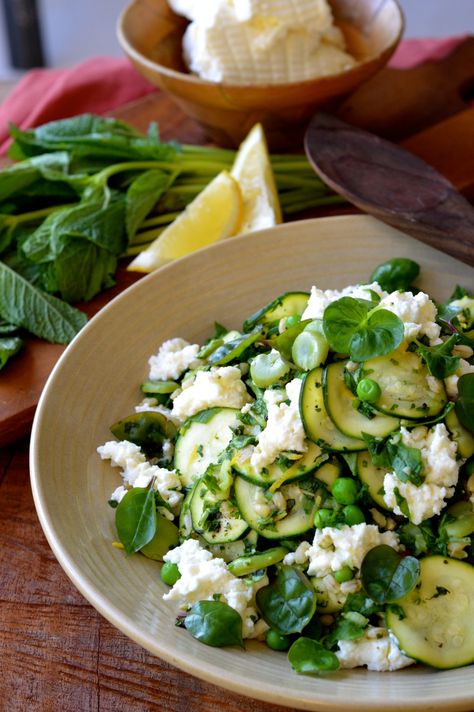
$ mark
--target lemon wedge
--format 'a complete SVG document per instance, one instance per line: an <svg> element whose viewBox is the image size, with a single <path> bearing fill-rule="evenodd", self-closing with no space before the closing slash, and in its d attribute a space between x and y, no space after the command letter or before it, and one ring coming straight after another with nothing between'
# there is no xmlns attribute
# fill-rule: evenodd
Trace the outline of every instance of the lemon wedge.
<svg viewBox="0 0 474 712"><path fill-rule="evenodd" d="M242 194L238 182L228 171L224 170L215 177L206 187L166 229L143 251L128 265L128 270L148 273L173 260L184 256L220 240L233 236L239 232L242 220L243 206Z"/></svg>
<svg viewBox="0 0 474 712"><path fill-rule="evenodd" d="M267 145L264 132L261 124L256 124L251 130L238 149L231 172L232 176L238 181L242 194L244 206L242 222L240 229L240 233L271 227L282 222L282 217L278 194Z"/></svg>

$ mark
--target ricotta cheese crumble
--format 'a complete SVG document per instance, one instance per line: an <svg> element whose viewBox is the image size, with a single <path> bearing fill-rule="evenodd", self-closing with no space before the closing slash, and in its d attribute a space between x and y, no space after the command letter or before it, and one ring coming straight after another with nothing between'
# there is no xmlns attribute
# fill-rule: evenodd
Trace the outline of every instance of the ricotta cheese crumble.
<svg viewBox="0 0 474 712"><path fill-rule="evenodd" d="M178 14L184 15L190 21L183 38L183 53L190 70L207 80L238 85L271 84L306 80L315 77L342 72L354 66L356 60L346 50L344 37L340 29L335 26L330 6L326 0L212 0L168 0L170 7Z"/></svg>

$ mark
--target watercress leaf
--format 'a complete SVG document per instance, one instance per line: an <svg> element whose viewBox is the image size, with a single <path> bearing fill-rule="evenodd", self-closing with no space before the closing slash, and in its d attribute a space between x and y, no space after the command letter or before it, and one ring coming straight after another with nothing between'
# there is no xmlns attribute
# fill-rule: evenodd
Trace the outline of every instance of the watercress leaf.
<svg viewBox="0 0 474 712"><path fill-rule="evenodd" d="M388 354L397 348L404 338L404 326L399 317L389 310L381 309L374 309L368 316L365 322L360 325L354 333L350 341L349 350L349 354L352 360L357 361L362 361Z"/></svg>
<svg viewBox="0 0 474 712"><path fill-rule="evenodd" d="M209 646L220 647L236 645L244 647L242 635L242 619L238 612L222 601L200 601L194 605L184 620L185 627L195 638Z"/></svg>
<svg viewBox="0 0 474 712"><path fill-rule="evenodd" d="M456 415L463 426L470 431L474 433L474 373L462 375L458 381L458 398L456 402L455 409Z"/></svg>
<svg viewBox="0 0 474 712"><path fill-rule="evenodd" d="M5 319L13 324L23 327L38 337L43 338L54 343L68 343L86 323L87 319L85 314L62 301L43 292L31 284L20 275L15 272L4 263L0 262L0 315Z"/></svg>
<svg viewBox="0 0 474 712"><path fill-rule="evenodd" d="M391 292L399 290L406 291L411 286L418 276L420 271L419 265L411 259L405 258L393 258L379 265L373 272L370 278L371 283L375 281L386 291Z"/></svg>
<svg viewBox="0 0 474 712"><path fill-rule="evenodd" d="M126 228L128 237L131 238L136 232L140 225L164 192L167 191L174 179L173 174L168 174L161 170L155 169L146 171L138 175L131 183L126 193Z"/></svg>
<svg viewBox="0 0 474 712"><path fill-rule="evenodd" d="M389 440L386 445L386 450L390 465L390 469L393 469L399 480L403 482L408 481L417 486L421 485L424 481L423 474L423 464L421 456L421 451L417 448L407 446L400 442L393 442Z"/></svg>
<svg viewBox="0 0 474 712"><path fill-rule="evenodd" d="M362 592L358 592L356 593L349 593L343 607L343 612L356 612L369 619L373 614L380 612L381 608L380 604L376 603Z"/></svg>
<svg viewBox="0 0 474 712"><path fill-rule="evenodd" d="M311 638L303 637L299 637L292 645L288 652L288 659L293 668L297 673L304 674L318 674L335 671L339 668L339 661L336 655L332 651L328 650L319 642Z"/></svg>
<svg viewBox="0 0 474 712"><path fill-rule="evenodd" d="M115 513L115 522L118 536L127 554L135 553L151 541L155 534L157 526L157 517L154 493L153 488L140 488L136 487L128 491L119 504Z"/></svg>
<svg viewBox="0 0 474 712"><path fill-rule="evenodd" d="M402 557L396 550L387 545L379 545L370 550L363 559L361 566L361 580L364 591L377 603L391 603L397 601L412 590L418 581L420 568L419 562L415 557L409 556Z"/></svg>
<svg viewBox="0 0 474 712"><path fill-rule="evenodd" d="M0 337L0 369L4 367L9 360L20 351L24 343L22 339L18 337L10 336L12 337Z"/></svg>
<svg viewBox="0 0 474 712"><path fill-rule="evenodd" d="M423 360L424 360L431 375L439 379L443 379L453 374L457 370L460 361L459 357L453 356L452 351L455 345L459 342L460 336L456 334L452 334L445 342L436 346L428 347L421 344L418 348L418 352Z"/></svg>
<svg viewBox="0 0 474 712"><path fill-rule="evenodd" d="M348 297L343 297L329 304L324 311L323 322L324 333L329 344L334 351L341 353L349 353L351 341L354 334L360 326L366 319L368 313L372 306L371 302L365 300Z"/></svg>
<svg viewBox="0 0 474 712"><path fill-rule="evenodd" d="M299 570L286 565L281 565L278 569L275 579L272 583L258 591L256 597L257 605L265 621L279 633L285 635L302 631L312 618L316 608L316 593L308 580Z"/></svg>
<svg viewBox="0 0 474 712"><path fill-rule="evenodd" d="M364 636L364 633L369 621L366 617L357 612L351 611L343 612L337 619L326 640L327 643L334 644L340 640L357 640Z"/></svg>

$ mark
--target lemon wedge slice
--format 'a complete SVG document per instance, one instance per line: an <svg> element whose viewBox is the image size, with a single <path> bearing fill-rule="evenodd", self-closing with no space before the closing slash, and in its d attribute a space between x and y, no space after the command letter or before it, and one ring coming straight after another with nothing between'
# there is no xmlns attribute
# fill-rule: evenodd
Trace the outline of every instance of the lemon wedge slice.
<svg viewBox="0 0 474 712"><path fill-rule="evenodd" d="M233 236L239 232L242 220L243 206L242 194L238 182L228 171L224 170L215 177L206 187L166 229L143 251L128 265L128 270L148 273L173 260L184 256L220 240Z"/></svg>
<svg viewBox="0 0 474 712"><path fill-rule="evenodd" d="M239 183L243 198L244 208L242 222L240 229L240 233L271 227L282 222L282 217L278 194L267 145L264 132L261 124L256 124L251 130L240 146L230 173Z"/></svg>

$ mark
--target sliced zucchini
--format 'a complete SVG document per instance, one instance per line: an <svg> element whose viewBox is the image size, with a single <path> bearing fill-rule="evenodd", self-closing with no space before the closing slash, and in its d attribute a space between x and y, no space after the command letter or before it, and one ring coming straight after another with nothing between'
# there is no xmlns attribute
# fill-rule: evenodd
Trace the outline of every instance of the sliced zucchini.
<svg viewBox="0 0 474 712"><path fill-rule="evenodd" d="M441 556L430 556L420 560L420 576L418 584L411 592L397 602L404 612L404 617L400 618L396 609L389 608L386 614L387 625L397 639L402 650L409 656L436 668L447 669L463 666L474 662L474 627L472 623L474 619L474 567L467 563Z"/></svg>
<svg viewBox="0 0 474 712"><path fill-rule="evenodd" d="M415 420L433 417L440 413L447 403L447 397L443 381L430 376L427 366L415 352L399 350L388 355L369 360L364 363L362 369L362 377L368 377L377 382L381 390L381 394L378 400L374 403L374 407L381 412L387 414Z"/></svg>
<svg viewBox="0 0 474 712"><path fill-rule="evenodd" d="M383 468L380 468L374 465L371 458L370 453L368 451L358 453L357 460L357 469L358 475L362 483L366 485L369 494L376 504L382 508L387 509L387 506L383 498L383 484L385 475L388 471Z"/></svg>
<svg viewBox="0 0 474 712"><path fill-rule="evenodd" d="M474 455L474 435L467 430L460 422L453 408L446 416L445 421L446 425L457 444L458 454L463 458L467 459Z"/></svg>
<svg viewBox="0 0 474 712"><path fill-rule="evenodd" d="M235 541L241 538L248 528L247 522L242 518L238 509L229 499L223 499L211 492L205 482L201 479L194 488L189 507L193 529L207 542L211 544L222 544Z"/></svg>
<svg viewBox="0 0 474 712"><path fill-rule="evenodd" d="M314 473L315 477L322 482L331 490L333 483L342 473L343 469L342 465L337 458L333 457L328 461L323 463Z"/></svg>
<svg viewBox="0 0 474 712"><path fill-rule="evenodd" d="M347 436L338 429L327 413L324 401L322 384L323 378L323 368L316 368L306 374L300 394L300 409L303 425L307 436L323 448L338 451L353 451L364 450L366 446L365 441Z"/></svg>
<svg viewBox="0 0 474 712"><path fill-rule="evenodd" d="M307 292L287 292L277 298L257 311L244 322L243 328L245 332L251 331L256 325L260 324L267 328L281 319L290 316L301 316L306 308L310 294Z"/></svg>
<svg viewBox="0 0 474 712"><path fill-rule="evenodd" d="M314 492L314 487L304 487L306 481L285 485L274 494L250 482L243 477L237 476L235 480L235 496L240 513L250 527L267 539L276 539L297 536L311 529L313 525L314 515L318 507Z"/></svg>
<svg viewBox="0 0 474 712"><path fill-rule="evenodd" d="M201 412L187 420L179 431L175 446L174 465L180 475L183 486L188 488L203 475L209 464L217 461L218 457L226 448L233 436L233 428L238 427L239 421L237 417L239 410L230 408L213 408Z"/></svg>
<svg viewBox="0 0 474 712"><path fill-rule="evenodd" d="M321 447L312 442L308 444L308 449L302 456L292 459L282 456L262 471L256 470L250 463L250 454L246 452L244 460L239 457L240 453L237 453L232 462L233 468L238 474L261 487L265 487L276 483L283 482L287 483L302 478L317 468L328 457L322 453Z"/></svg>
<svg viewBox="0 0 474 712"><path fill-rule="evenodd" d="M344 371L346 362L341 361L328 365L323 372L323 392L325 406L328 414L338 428L343 433L353 438L361 439L364 433L376 437L385 437L399 427L399 418L377 413L371 419L354 408L355 397L344 381Z"/></svg>

